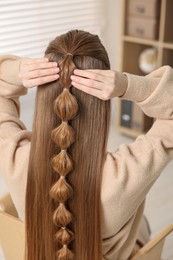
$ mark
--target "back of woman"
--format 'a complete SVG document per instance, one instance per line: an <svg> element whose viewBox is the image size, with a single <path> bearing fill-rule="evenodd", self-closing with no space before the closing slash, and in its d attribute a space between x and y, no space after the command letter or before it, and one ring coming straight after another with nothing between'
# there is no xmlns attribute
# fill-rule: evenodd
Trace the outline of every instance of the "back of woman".
<svg viewBox="0 0 173 260"><path fill-rule="evenodd" d="M50 60L57 62L60 69L60 76L52 74L54 64L44 59L21 59L15 56L9 55L0 58L0 169L7 184L20 218L24 221L26 215L26 260L53 260L57 259L94 260L108 259L113 260L128 260L133 251L137 242L140 247L149 240L149 230L143 216L146 195L165 167L173 158L173 108L172 104L173 88L173 71L171 67L165 66L144 77L109 70L109 61L105 50L97 36L81 31L76 30L60 36L50 43L45 54ZM136 102L147 115L156 119L150 130L144 135L140 135L133 143L120 145L116 151L111 153L106 152L110 112L110 100L113 96ZM38 85L32 135L19 118L20 112L19 96L26 95L26 88ZM51 79L52 83L41 85ZM24 209L25 199L26 192L26 212ZM50 74L50 77L43 77Z"/></svg>

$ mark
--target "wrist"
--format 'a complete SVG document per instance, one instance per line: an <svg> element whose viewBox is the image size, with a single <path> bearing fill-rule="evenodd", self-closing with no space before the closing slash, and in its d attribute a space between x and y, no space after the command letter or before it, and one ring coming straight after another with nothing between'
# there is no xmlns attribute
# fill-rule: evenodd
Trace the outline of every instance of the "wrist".
<svg viewBox="0 0 173 260"><path fill-rule="evenodd" d="M19 74L20 58L16 56L12 55L5 55L1 62L1 76L4 81L11 84L18 86L22 86L22 82L20 78L19 79Z"/></svg>
<svg viewBox="0 0 173 260"><path fill-rule="evenodd" d="M117 94L118 97L122 97L125 93L127 89L128 85L128 79L126 75L120 72L117 72L117 82L116 84L118 88L118 94L117 92L118 96Z"/></svg>

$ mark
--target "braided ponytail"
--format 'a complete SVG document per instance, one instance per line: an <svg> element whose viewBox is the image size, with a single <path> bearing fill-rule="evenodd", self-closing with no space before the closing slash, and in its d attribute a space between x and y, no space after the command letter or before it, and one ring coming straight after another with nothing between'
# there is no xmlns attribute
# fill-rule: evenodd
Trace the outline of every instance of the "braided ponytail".
<svg viewBox="0 0 173 260"><path fill-rule="evenodd" d="M53 214L53 221L54 225L58 227L58 229L55 235L55 241L60 244L61 248L56 252L57 259L62 260L70 260L74 259L74 253L68 248L68 244L74 239L74 234L67 226L72 220L72 216L71 212L67 208L66 203L69 198L73 195L73 190L69 183L67 182L66 177L73 169L73 161L68 151L68 147L75 142L75 133L73 128L69 124L69 120L72 120L76 115L78 111L78 105L76 100L74 96L70 93L71 82L70 77L75 67L72 61L72 54L67 54L65 58L59 66L61 71L60 80L60 84L63 89L62 93L57 97L54 103L54 111L58 117L62 120L61 124L52 131L51 137L55 144L61 149L60 153L54 156L51 161L52 166L54 170L59 176L59 178L55 184L51 187L50 194L51 197L58 205Z"/></svg>

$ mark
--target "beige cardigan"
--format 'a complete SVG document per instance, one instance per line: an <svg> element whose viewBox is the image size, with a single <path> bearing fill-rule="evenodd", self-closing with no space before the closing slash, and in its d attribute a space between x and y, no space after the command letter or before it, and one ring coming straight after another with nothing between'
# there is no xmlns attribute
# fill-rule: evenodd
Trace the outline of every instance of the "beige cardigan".
<svg viewBox="0 0 173 260"><path fill-rule="evenodd" d="M123 144L113 153L108 153L104 167L101 195L103 221L102 225L103 229L103 254L105 259L114 260L127 260L132 251L136 240L139 235L140 224L142 219L145 199L146 195L166 165L173 157L173 71L169 66L165 66L145 77L126 74L128 78L128 88L122 98L137 102L146 114L157 119L149 132L145 135L140 136L130 145ZM8 55L0 58L0 173L5 180L17 210L20 218L24 221L25 194L28 164L30 149L31 134L20 120L20 109L19 96L27 94L27 89L23 87L21 81L18 76L20 60L17 56Z"/></svg>

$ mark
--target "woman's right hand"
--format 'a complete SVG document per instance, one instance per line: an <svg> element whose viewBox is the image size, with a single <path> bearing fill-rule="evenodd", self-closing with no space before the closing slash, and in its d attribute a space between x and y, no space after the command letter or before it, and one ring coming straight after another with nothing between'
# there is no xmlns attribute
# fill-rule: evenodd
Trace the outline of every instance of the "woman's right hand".
<svg viewBox="0 0 173 260"><path fill-rule="evenodd" d="M27 88L31 88L37 86L50 82L57 80L59 77L59 69L56 62L49 62L48 58L32 58L34 59L28 58L22 58L20 64L19 73L19 77L21 78L23 86Z"/></svg>

